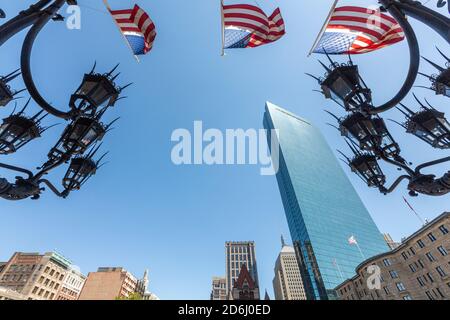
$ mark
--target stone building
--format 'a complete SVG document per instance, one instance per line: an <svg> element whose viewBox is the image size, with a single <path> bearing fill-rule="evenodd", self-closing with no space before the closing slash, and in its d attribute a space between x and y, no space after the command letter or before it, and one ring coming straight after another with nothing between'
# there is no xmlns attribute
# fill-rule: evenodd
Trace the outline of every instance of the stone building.
<svg viewBox="0 0 450 320"><path fill-rule="evenodd" d="M96 272L90 272L78 300L114 300L118 298L128 298L133 293L137 292L138 279L122 267L102 267Z"/></svg>
<svg viewBox="0 0 450 320"><path fill-rule="evenodd" d="M445 212L410 236L402 241L400 245L392 251L372 257L360 264L356 269L356 275L339 285L336 289L340 299L347 300L450 300L450 212Z"/></svg>
<svg viewBox="0 0 450 320"><path fill-rule="evenodd" d="M306 296L296 255L294 247L286 245L286 244L282 236L282 248L275 264L275 276L273 280L273 285L275 296L275 300L306 300Z"/></svg>
<svg viewBox="0 0 450 320"><path fill-rule="evenodd" d="M230 292L230 296L229 300L260 300L259 287L257 283L252 277L247 268L245 264L243 264L238 277L234 284L232 291Z"/></svg>
<svg viewBox="0 0 450 320"><path fill-rule="evenodd" d="M3 267L0 273L0 286L6 290L14 291L22 295L29 300L55 300L65 294L61 290L68 287L66 283L68 275L72 274L74 269L71 262L61 255L55 252L49 252L44 254L16 252ZM78 288L82 288L84 281L83 275L79 274L78 277L79 283ZM74 292L73 297L67 297L67 299L74 300L78 299L79 290Z"/></svg>
<svg viewBox="0 0 450 320"><path fill-rule="evenodd" d="M226 278L224 277L213 277L212 282L212 289L211 296L210 300L227 300L226 282Z"/></svg>

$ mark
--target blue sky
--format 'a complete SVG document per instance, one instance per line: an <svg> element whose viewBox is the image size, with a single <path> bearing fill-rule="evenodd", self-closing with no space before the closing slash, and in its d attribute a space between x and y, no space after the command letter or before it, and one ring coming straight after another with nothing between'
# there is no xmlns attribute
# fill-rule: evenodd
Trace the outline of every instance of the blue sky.
<svg viewBox="0 0 450 320"><path fill-rule="evenodd" d="M174 166L170 159L172 131L178 128L192 129L194 120L202 120L205 128L261 128L265 101L269 100L313 122L320 128L333 149L347 150L340 136L324 123L330 120L322 110L326 108L342 115L337 107L312 91L317 85L303 73L308 72L321 75L323 71L314 57L306 56L327 14L332 1L258 0L261 7L268 12L280 5L286 24L287 35L277 43L256 49L229 51L226 57L220 57L220 22L219 1L193 0L145 0L137 1L152 17L159 33L153 51L137 65L100 0L78 0L82 8L82 30L68 31L63 23L50 23L39 37L33 50L32 67L36 82L44 97L60 108L66 110L70 94L78 87L84 72L88 72L96 59L99 71L106 71L120 61L120 83L135 82L125 93L129 98L119 103L107 116L111 120L120 115L121 119L114 130L104 139L104 149L110 151L109 162L82 190L62 201L47 191L38 202L29 200L16 203L1 201L0 260L7 260L14 251L46 251L57 250L72 260L86 274L102 266L123 266L140 277L146 267L150 269L150 289L163 299L209 299L211 276L225 274L224 242L228 240L255 240L259 267L261 290L267 288L271 296L274 263L280 248L280 234L289 235L275 176L259 176L259 166ZM355 58L368 85L373 89L375 102L380 104L393 95L402 83L408 67L408 50L405 42L378 52ZM381 231L390 233L397 240L412 233L420 224L403 202L402 196L407 194L404 185L391 195L383 196L374 189L369 189L346 169L354 185ZM61 124L14 155L3 157L0 161L33 169L41 164L64 128ZM402 145L404 157L418 163L446 156L447 152L437 151L389 123L392 133ZM20 49L25 33L21 33L0 49L0 73L5 74L18 67ZM446 44L428 28L412 20L421 42L422 55L443 63L436 52L435 45L445 50ZM426 218L431 219L449 208L450 196L438 198L420 196L409 201ZM34 1L3 1L2 6L9 18ZM417 88L418 97L425 97L443 111L448 111L449 101ZM134 0L110 0L113 8L132 7ZM48 177L58 184L66 168L51 173ZM384 118L402 119L398 111L389 111ZM0 117L9 115L12 105L0 110ZM392 182L398 171L385 168ZM61 123L59 119L48 117L46 124ZM371 4L375 1L355 1L342 3ZM435 167L440 176L448 166ZM12 85L21 89L22 82L18 79ZM431 73L432 69L423 63L422 70ZM405 100L415 109L412 97ZM1 175L12 177L10 173L1 171ZM419 83L428 85L426 80L420 78ZM35 104L29 110L39 111Z"/></svg>

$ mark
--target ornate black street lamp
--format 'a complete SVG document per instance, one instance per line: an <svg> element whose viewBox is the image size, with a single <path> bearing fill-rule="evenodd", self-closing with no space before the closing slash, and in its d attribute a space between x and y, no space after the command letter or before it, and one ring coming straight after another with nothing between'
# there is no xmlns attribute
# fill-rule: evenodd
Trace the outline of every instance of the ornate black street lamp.
<svg viewBox="0 0 450 320"><path fill-rule="evenodd" d="M325 76L321 78L310 75L317 80L321 88L321 92L327 99L331 99L345 109L347 116L340 118L332 114L339 124L338 131L351 141L350 147L354 154L354 158L345 157L350 168L371 187L375 187L385 194L392 192L404 179L409 181L408 188L412 197L421 194L439 196L450 193L450 170L440 178L422 173L421 169L450 161L450 156L423 164L411 169L411 164L400 155L401 149L390 133L380 114L400 104L412 88L419 72L420 56L418 42L414 31L406 18L408 16L418 19L432 28L450 44L450 19L424 6L419 1L401 0L380 0L381 5L396 19L403 29L409 45L410 53L410 65L407 77L400 91L388 102L380 106L373 106L372 93L359 73L359 69L351 60L345 64L338 64L327 55L330 65L328 66L321 62L326 71ZM416 113L404 106L402 111L407 118L407 122L401 125L410 133L425 141L435 148L448 149L450 138L449 133L450 127L445 115L429 105L425 107L422 103L422 110ZM437 94L448 95L449 81L449 68L445 69L428 60L426 60L440 71L440 75L428 77L433 81L433 89ZM379 165L378 160L382 160L405 172L389 188L385 187L386 179ZM449 60L443 53L439 51L445 59Z"/></svg>
<svg viewBox="0 0 450 320"><path fill-rule="evenodd" d="M423 104L417 99L422 108L419 112L414 112L403 104L400 104L404 109L398 108L406 117L406 122L400 125L405 128L407 133L415 135L435 148L442 149L450 149L450 124L445 117L444 113L437 110L430 105L428 107Z"/></svg>
<svg viewBox="0 0 450 320"><path fill-rule="evenodd" d="M423 73L418 73L426 77L431 81L432 85L430 89L434 91L438 95L443 95L450 98L450 59L446 56L438 49L437 49L442 56L447 60L446 64L446 68L442 67L428 59L422 58L425 60L439 71L439 74L433 75L427 75Z"/></svg>
<svg viewBox="0 0 450 320"><path fill-rule="evenodd" d="M42 116L43 110L30 118L26 117L24 112L30 101L30 99L21 111L15 114L11 114L9 117L5 118L0 126L0 155L4 155L13 153L31 141L41 136L42 133L48 129L41 127L41 122L47 115Z"/></svg>
<svg viewBox="0 0 450 320"><path fill-rule="evenodd" d="M70 5L76 5L76 0L39 0L27 10L22 11L15 17L0 26L0 46L16 34L25 29L31 27L26 36L23 45L21 55L21 66L20 70L26 87L31 97L43 110L31 118L24 116L25 109L4 119L0 129L0 156L12 153L38 137L47 129L41 126L42 119L49 114L69 122L58 141L48 154L48 160L39 168L36 174L26 169L6 164L0 162L0 168L19 172L25 176L16 177L15 182L10 182L4 178L0 178L0 197L9 200L38 199L44 189L40 186L45 185L57 195L64 198L68 196L71 191L78 190L99 169L101 160L92 159L98 150L95 145L104 138L110 127L117 119L107 125L102 122L102 118L107 110L115 105L119 101L122 90L129 86L120 87L116 85L115 81L119 74L114 74L118 65L108 72L103 74L95 72L95 65L89 73L85 74L81 83L72 95L68 104L70 109L66 111L61 110L49 104L41 95L37 89L32 76L30 59L33 45L38 34L49 21L62 21L59 11L66 2ZM6 106L20 91L13 91L8 83L20 74L19 70L0 78L0 106ZM62 181L64 191L60 192L50 181L44 178L49 172L66 163L70 164ZM92 150L88 154L84 155L87 150Z"/></svg>
<svg viewBox="0 0 450 320"><path fill-rule="evenodd" d="M3 107L13 100L16 95L24 91L25 91L25 89L18 91L16 91L12 90L8 83L18 77L20 74L19 70L17 70L5 76L1 77L0 78L0 106Z"/></svg>

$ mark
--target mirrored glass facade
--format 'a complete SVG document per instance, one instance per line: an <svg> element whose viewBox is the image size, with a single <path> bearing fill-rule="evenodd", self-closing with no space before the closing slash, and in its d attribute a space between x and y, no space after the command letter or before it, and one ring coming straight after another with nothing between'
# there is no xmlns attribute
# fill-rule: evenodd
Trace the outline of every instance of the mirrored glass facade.
<svg viewBox="0 0 450 320"><path fill-rule="evenodd" d="M308 299L335 299L334 288L347 279L352 277L358 264L367 258L390 250L384 239L320 131L308 122L291 113L267 102L264 118L264 126L268 131L268 138L270 142L270 129L279 129L277 137L280 145L280 166L277 176L278 183L292 239L296 247L304 284ZM349 238L353 235L359 246L349 244Z"/></svg>

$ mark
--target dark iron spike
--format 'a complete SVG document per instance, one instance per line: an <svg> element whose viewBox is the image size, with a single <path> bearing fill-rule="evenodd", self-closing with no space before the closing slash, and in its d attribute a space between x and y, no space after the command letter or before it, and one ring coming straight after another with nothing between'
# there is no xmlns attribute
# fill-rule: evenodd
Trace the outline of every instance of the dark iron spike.
<svg viewBox="0 0 450 320"><path fill-rule="evenodd" d="M324 110L325 112L329 114L333 117L338 121L339 124L341 121L337 116L327 110Z"/></svg>
<svg viewBox="0 0 450 320"><path fill-rule="evenodd" d="M119 63L106 75L107 77L111 76L114 71L119 67L120 63Z"/></svg>
<svg viewBox="0 0 450 320"><path fill-rule="evenodd" d="M395 108L397 109L402 113L408 118L412 117L410 116L416 114L409 109L402 103L399 104L403 107L403 108L409 112L409 114L398 107Z"/></svg>
<svg viewBox="0 0 450 320"><path fill-rule="evenodd" d="M429 107L433 110L438 110L432 106L426 98L425 97L425 101Z"/></svg>
<svg viewBox="0 0 450 320"><path fill-rule="evenodd" d="M418 72L418 74L423 76L431 80L434 79L432 77L428 75L421 72Z"/></svg>
<svg viewBox="0 0 450 320"><path fill-rule="evenodd" d="M348 139L345 139L345 141L348 146L355 155L356 157L356 155L360 155L360 152L353 146L348 142Z"/></svg>
<svg viewBox="0 0 450 320"><path fill-rule="evenodd" d="M121 118L119 117L118 117L115 119L110 123L106 126L106 130L107 130L116 122Z"/></svg>
<svg viewBox="0 0 450 320"><path fill-rule="evenodd" d="M99 147L95 147L94 145L94 147L88 155L87 158L93 158L98 151L101 147L104 144L102 143L101 143L97 146Z"/></svg>
<svg viewBox="0 0 450 320"><path fill-rule="evenodd" d="M328 73L331 73L332 71L329 67L325 65L322 61L318 60L321 65L325 68L325 71L326 69Z"/></svg>
<svg viewBox="0 0 450 320"><path fill-rule="evenodd" d="M44 128L42 129L41 134L52 128L57 126L61 124L59 123L52 125Z"/></svg>
<svg viewBox="0 0 450 320"><path fill-rule="evenodd" d="M441 72L444 72L442 71L446 70L437 64L426 58L422 56L422 58L434 67Z"/></svg>
<svg viewBox="0 0 450 320"><path fill-rule="evenodd" d="M17 77L21 74L20 69L20 68L3 77L3 79L6 83L7 82L11 81Z"/></svg>
<svg viewBox="0 0 450 320"><path fill-rule="evenodd" d="M346 159L347 159L348 162L351 162L350 158L345 154L339 150L336 150Z"/></svg>
<svg viewBox="0 0 450 320"><path fill-rule="evenodd" d="M121 74L119 71L119 73L111 78L111 81L115 81L115 79Z"/></svg>
<svg viewBox="0 0 450 320"><path fill-rule="evenodd" d="M316 80L320 83L320 79L317 77L309 73L304 73L307 75Z"/></svg>
<svg viewBox="0 0 450 320"><path fill-rule="evenodd" d="M329 123L325 123L328 125L334 128L339 131L340 131L340 129L334 125Z"/></svg>
<svg viewBox="0 0 450 320"><path fill-rule="evenodd" d="M40 111L31 118L31 120L33 120L39 117L45 110L42 110ZM36 121L38 122L41 120ZM43 119L45 117L44 115Z"/></svg>
<svg viewBox="0 0 450 320"><path fill-rule="evenodd" d="M133 83L132 82L128 84L123 87L120 87L119 91L121 92L122 91L132 85Z"/></svg>
<svg viewBox="0 0 450 320"><path fill-rule="evenodd" d="M421 102L415 94L414 92L413 95L413 96L417 102L421 105L422 108L426 109L425 105Z"/></svg>
<svg viewBox="0 0 450 320"><path fill-rule="evenodd" d="M90 72L90 74L93 74L95 70L97 63L98 62L94 61L94 64Z"/></svg>
<svg viewBox="0 0 450 320"><path fill-rule="evenodd" d="M21 90L14 92L13 96L17 96L16 95L21 93L27 90L25 89L21 89Z"/></svg>
<svg viewBox="0 0 450 320"><path fill-rule="evenodd" d="M331 58L327 51L323 48L324 51L326 56L330 62L331 64L332 65L333 65L334 67L335 63Z"/></svg>
<svg viewBox="0 0 450 320"><path fill-rule="evenodd" d="M29 98L22 110L17 114L23 114L26 109L28 106L31 100L31 98Z"/></svg>
<svg viewBox="0 0 450 320"><path fill-rule="evenodd" d="M104 153L99 159L96 163L97 167L101 161L109 154L109 151L108 151Z"/></svg>
<svg viewBox="0 0 450 320"><path fill-rule="evenodd" d="M407 129L405 125L397 121L392 119L388 119L388 120L397 124L405 129Z"/></svg>
<svg viewBox="0 0 450 320"><path fill-rule="evenodd" d="M445 55L444 54L438 47L436 47L437 51L450 63L450 58Z"/></svg>

